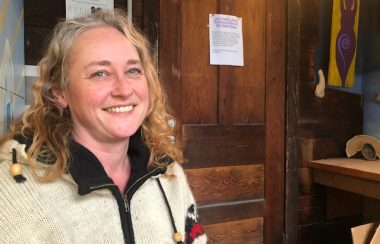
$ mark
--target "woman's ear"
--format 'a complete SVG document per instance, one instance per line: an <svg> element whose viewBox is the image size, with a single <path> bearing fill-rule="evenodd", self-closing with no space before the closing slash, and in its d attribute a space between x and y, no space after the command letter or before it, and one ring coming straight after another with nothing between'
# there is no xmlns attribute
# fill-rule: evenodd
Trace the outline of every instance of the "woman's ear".
<svg viewBox="0 0 380 244"><path fill-rule="evenodd" d="M53 88L53 94L57 102L61 108L65 108L68 107L68 103L67 96L65 92L57 89L55 88Z"/></svg>

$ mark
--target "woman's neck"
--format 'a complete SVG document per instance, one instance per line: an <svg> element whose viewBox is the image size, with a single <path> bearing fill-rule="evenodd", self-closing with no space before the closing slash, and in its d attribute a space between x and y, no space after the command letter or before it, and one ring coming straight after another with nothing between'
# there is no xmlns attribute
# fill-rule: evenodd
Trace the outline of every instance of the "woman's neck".
<svg viewBox="0 0 380 244"><path fill-rule="evenodd" d="M90 143L86 142L80 138L74 136L74 138L77 142L81 144L91 151L97 158L100 162L104 168L107 174L114 182L118 187L121 192L124 192L130 176L131 170L131 166L130 162L127 151L128 153L129 140L127 140L123 143L115 144L114 147L111 147L107 144L103 145L99 143Z"/></svg>
<svg viewBox="0 0 380 244"><path fill-rule="evenodd" d="M125 152L121 154L114 153L94 152L93 152L97 157L103 166L107 174L114 182L118 187L121 192L124 192L130 176L131 170L131 166L129 158L127 154L127 150L125 150Z"/></svg>
<svg viewBox="0 0 380 244"><path fill-rule="evenodd" d="M128 182L130 174L131 174L131 165L126 149L126 152L120 155L113 153L104 154L100 153L100 154L95 153L96 157L98 157L98 158L103 166L107 174L119 188L120 192L124 192Z"/></svg>

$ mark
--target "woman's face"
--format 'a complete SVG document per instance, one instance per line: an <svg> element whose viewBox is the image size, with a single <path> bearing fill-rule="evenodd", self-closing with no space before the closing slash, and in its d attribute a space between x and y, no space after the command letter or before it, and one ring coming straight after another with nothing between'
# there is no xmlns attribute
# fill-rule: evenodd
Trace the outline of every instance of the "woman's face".
<svg viewBox="0 0 380 244"><path fill-rule="evenodd" d="M97 27L86 31L76 40L69 56L68 65L68 90L58 94L58 102L63 106L69 106L73 122L73 137L87 143L113 143L127 140L140 126L147 115L149 106L149 97L148 86L140 58L136 49L124 35L114 28L108 27Z"/></svg>

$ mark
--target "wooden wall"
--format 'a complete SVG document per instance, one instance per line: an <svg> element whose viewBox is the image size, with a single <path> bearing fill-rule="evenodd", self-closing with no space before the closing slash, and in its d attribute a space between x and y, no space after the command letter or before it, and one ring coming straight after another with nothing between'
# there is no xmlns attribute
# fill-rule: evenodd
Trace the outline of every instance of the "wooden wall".
<svg viewBox="0 0 380 244"><path fill-rule="evenodd" d="M233 1L216 0L198 1L185 0L180 2L174 1L161 1L162 16L160 46L160 66L177 121L177 142L183 144L185 157L188 161L185 166L189 181L199 205L199 213L210 243L263 243L264 209L264 171L265 147L264 142L265 74L265 59L262 58L265 52L264 25L264 5L262 0L248 1L236 5ZM244 42L253 44L244 46L245 67L209 65L209 39L208 18L211 13L233 14L243 18Z"/></svg>
<svg viewBox="0 0 380 244"><path fill-rule="evenodd" d="M310 171L307 167L307 162L313 159L321 159L331 157L345 157L345 142L355 135L362 133L363 121L363 101L360 95L352 94L328 88L324 98L318 98L314 96L314 79L316 64L316 46L320 38L320 18L322 1L316 0L308 0L296 1L290 0L287 9L293 13L288 16L288 33L292 33L288 38L288 69L287 130L287 148L288 152L287 163L287 181L286 185L287 193L286 226L288 243L351 243L350 227L361 222L361 203L357 195L330 189L326 189L322 186L312 183Z"/></svg>
<svg viewBox="0 0 380 244"><path fill-rule="evenodd" d="M222 126L210 125L206 126L186 125L183 129L183 134L185 146L184 150L185 156L189 159L189 163L185 164L187 174L195 196L198 202L201 221L209 237L211 243L250 243L263 243L264 206L264 127L248 125L242 126Z"/></svg>

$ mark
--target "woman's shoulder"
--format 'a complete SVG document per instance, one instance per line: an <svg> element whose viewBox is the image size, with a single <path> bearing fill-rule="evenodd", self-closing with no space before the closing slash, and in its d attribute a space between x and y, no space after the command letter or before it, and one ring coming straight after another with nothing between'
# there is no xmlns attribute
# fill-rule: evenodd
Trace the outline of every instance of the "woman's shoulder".
<svg viewBox="0 0 380 244"><path fill-rule="evenodd" d="M24 177L24 180L22 181L17 180L10 172L11 170L12 162L8 160L1 160L0 163L0 204L3 208L7 208L14 209L15 206L22 207L21 205L27 204L28 199L34 195L33 191L33 187L31 187L32 182L29 178L30 174L27 169L23 168L22 177ZM25 175L29 180L25 180Z"/></svg>
<svg viewBox="0 0 380 244"><path fill-rule="evenodd" d="M163 184L166 191L174 193L174 195L182 196L185 199L187 199L194 202L191 189L186 172L181 164L180 164L176 162L172 162L167 168L166 172L160 177L162 184Z"/></svg>
<svg viewBox="0 0 380 244"><path fill-rule="evenodd" d="M0 163L4 163L2 162L5 161L11 162L16 160L19 163L25 164L28 163L27 160L27 155L25 150L26 146L25 144L22 144L17 141L13 139L9 140L7 140L0 144Z"/></svg>
<svg viewBox="0 0 380 244"><path fill-rule="evenodd" d="M182 165L177 162L174 161L174 162L167 166L166 171L164 175L165 176L169 178L176 179L180 181L183 181L187 183L187 177L184 169Z"/></svg>
<svg viewBox="0 0 380 244"><path fill-rule="evenodd" d="M26 151L25 150L26 145L22 144L15 140L8 140L0 145L0 202L1 206L16 204L22 205L32 201L39 201L41 197L47 192L54 188L60 189L73 184L68 184L71 180L69 176L61 177L63 178L50 183L47 184L40 181L36 178L36 174L42 174L45 169L39 164L37 168L33 168L29 163ZM17 165L17 170L14 172L15 165Z"/></svg>
<svg viewBox="0 0 380 244"><path fill-rule="evenodd" d="M28 167L24 147L23 145L14 140L10 140L1 144L0 149L0 204L1 208L0 215L0 229L4 229L4 233L11 233L6 231L11 226L28 220L30 215L36 209L33 209L34 201L39 199L39 194L34 190L36 189L34 180ZM19 180L11 173L11 169L17 159L19 173L24 180Z"/></svg>
<svg viewBox="0 0 380 244"><path fill-rule="evenodd" d="M24 202L23 199L27 199L27 197L33 194L33 188L36 183L30 169L28 162L27 155L25 151L25 144L20 143L15 140L8 140L0 145L0 188L2 189L0 192L0 199L2 206L4 206L9 203L11 204L20 201L20 203ZM17 171L14 170L15 166L17 166Z"/></svg>

